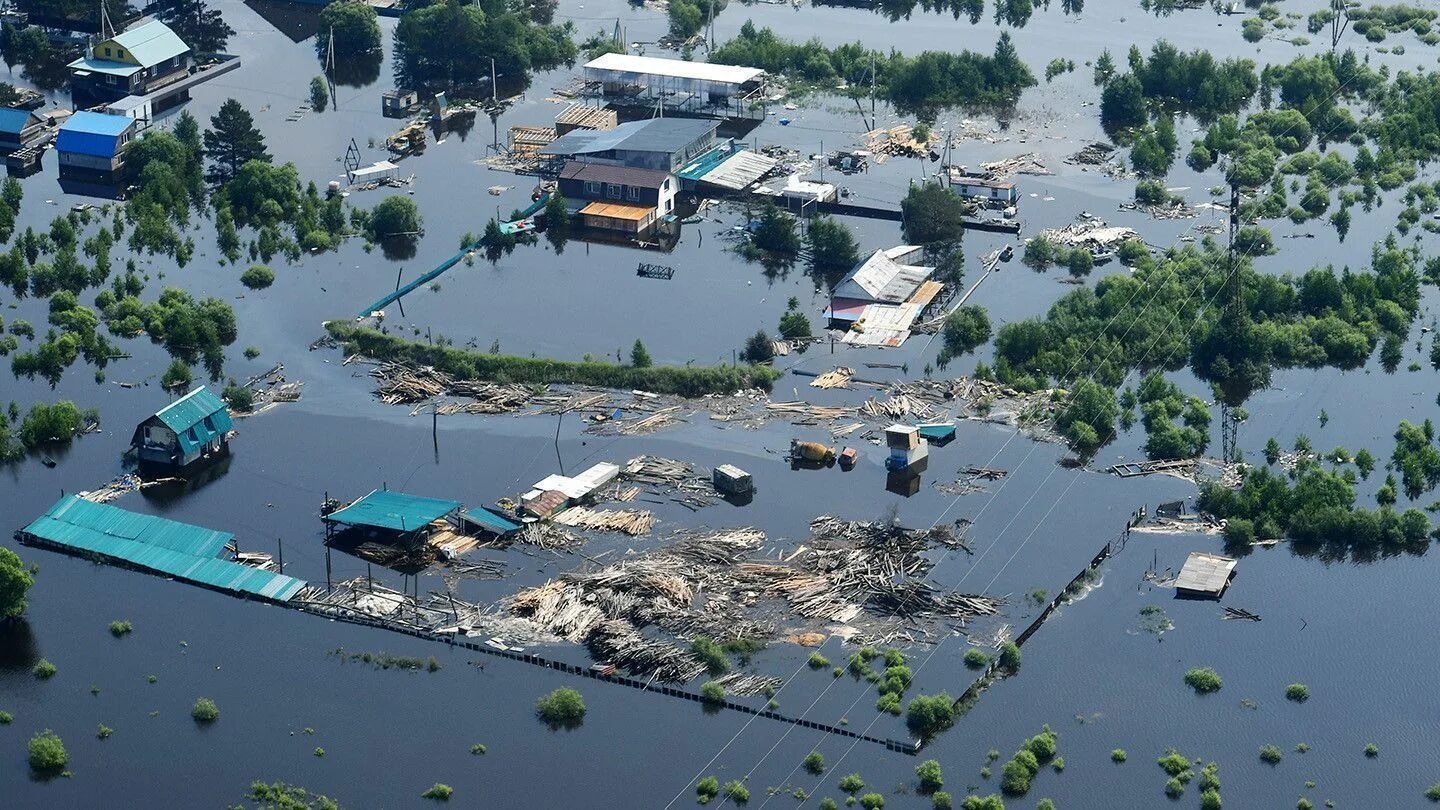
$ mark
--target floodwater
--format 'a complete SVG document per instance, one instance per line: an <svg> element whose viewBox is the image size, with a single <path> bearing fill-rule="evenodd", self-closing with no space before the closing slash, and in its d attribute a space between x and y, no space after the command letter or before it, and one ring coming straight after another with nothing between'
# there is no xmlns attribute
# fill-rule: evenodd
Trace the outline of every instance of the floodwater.
<svg viewBox="0 0 1440 810"><path fill-rule="evenodd" d="M752 807L795 803L779 786L838 797L838 775L857 771L896 808L928 806L914 791L913 758L811 731L555 673L377 630L354 627L37 550L20 549L40 570L26 619L0 637L0 707L16 719L0 729L0 778L6 807L221 806L239 801L251 780L292 781L356 807L419 807L423 788L445 781L466 807L688 806L697 777L748 778ZM233 300L241 328L226 373L243 378L279 362L306 385L304 400L240 422L233 457L209 480L176 495L129 495L117 505L235 532L242 548L284 552L288 574L324 578L319 502L381 486L478 504L516 493L546 474L649 452L710 466L731 461L754 473L760 491L750 506L654 507L662 526L761 527L778 547L801 542L814 515L875 519L893 507L906 526L971 519L974 553L938 557L937 584L1012 596L1002 623L1019 632L1036 612L1025 593L1062 588L1141 506L1194 495L1192 483L1166 478L1132 481L1059 466L1062 450L990 424L962 423L958 441L934 452L920 492L908 499L886 492L879 450L865 445L858 470L791 471L779 457L791 437L822 438L817 428L726 429L703 419L647 437L595 437L552 417L446 417L435 450L427 423L371 399L369 380L332 350L307 351L325 319L345 317L452 253L462 234L528 201L531 181L481 166L494 131L547 121L561 108L547 99L573 72L540 74L513 108L402 163L427 226L413 257L395 261L351 243L287 267L268 291L245 292L237 268L216 266L209 221L196 223L196 260L186 268L144 258L150 299L164 283ZM1020 808L1048 795L1062 807L1164 807L1164 774L1150 762L1170 747L1219 764L1227 807L1289 807L1302 795L1342 807L1418 807L1440 768L1430 746L1440 702L1420 677L1434 666L1435 553L1359 561L1320 560L1281 546L1247 555L1225 603L1261 614L1261 623L1222 621L1215 603L1180 601L1143 580L1147 569L1177 569L1190 550L1220 550L1217 537L1133 533L1085 598L1061 609L1026 646L1022 673L993 687L967 716L925 750L942 764L952 793L999 791L978 773L992 747L1006 756L1047 722L1059 733L1065 772L1043 771ZM721 249L738 213L724 212L685 233L670 255L570 242L558 256L544 240L498 260L459 266L391 311L386 325L523 354L572 358L624 351L639 337L660 363L721 362L756 328L772 328L792 295L816 321L826 290L800 267L776 274ZM363 87L340 87L336 110L285 120L304 100L317 63L305 10L274 3L265 8L284 33L246 4L220 2L246 66L199 89L188 108L204 122L228 95L252 109L275 154L321 185L341 174L340 160L352 138L369 163L397 122L379 117L379 93L390 86L389 56ZM961 141L955 159L971 165L1034 150L1057 174L1020 178L1025 236L1090 211L1166 247L1218 215L1162 223L1116 209L1134 187L1060 162L1099 132L1087 67L1030 90L997 142ZM131 426L168 400L155 382L168 361L160 348L132 340L99 386L78 363L52 393L40 382L0 378L0 400L70 400L102 409L104 432L79 439L52 470L33 460L0 470L0 512L19 528L64 492L93 487L118 473ZM1389 454L1394 423L1434 414L1434 371L1383 373L1375 362L1358 372L1286 371L1250 401L1241 446L1253 457L1269 436ZM1279 62L1322 46L1242 42L1237 18L1192 11L1157 21L1129 2L1091 2L1080 16L1040 10L1014 40L1036 73L1057 53L1081 61L1183 33L1182 46ZM748 18L790 37L900 48L990 49L998 29L920 11L897 23L861 9L734 3L715 20L722 41ZM756 656L755 669L790 679L777 696L782 711L900 738L904 723L874 710L874 687L804 668L805 650L778 644ZM1361 267L1400 209L1394 202L1357 217L1343 245L1326 224L1270 223L1282 251L1256 264L1278 274L1329 262ZM747 136L809 152L855 143L864 128L848 100L812 97ZM974 293L997 324L1039 313L1071 287L1011 262ZM560 4L582 34L621 21L632 43L663 33L663 13L613 1ZM939 349L923 336L889 352L818 348L785 361L809 372L879 361L922 368ZM505 582L461 583L466 598L492 598L584 563L578 556L508 551ZM910 650L916 693L964 690L963 638ZM901 159L838 180L860 199L893 203L933 164ZM532 718L534 699L559 685L579 686L590 708L582 728L554 733ZM70 749L72 777L38 782L24 764L24 740L43 727L57 730ZM59 194L53 156L25 185L21 223L42 227L77 199ZM439 658L439 673L388 672L328 654L337 648ZM930 486L971 464L1012 470L988 492L952 499ZM1180 682L1187 667L1213 665L1226 679L1221 692L1199 698ZM1196 202L1219 180L1177 164L1167 182ZM894 223L849 221L865 251L899 242ZM807 392L805 377L784 377L776 396L851 401L864 393ZM1139 429L1104 450L1091 468L1141 456ZM1410 37L1404 57L1365 50L1396 69L1429 62L1435 53ZM45 323L44 302L6 298L4 317ZM999 235L971 234L964 245L974 282L980 255L1004 243ZM220 705L220 722L199 729L187 709L202 694ZM676 267L672 281L637 278L633 264L654 261ZM831 764L821 779L797 769L815 746ZM1174 628L1157 636L1139 611L1159 605ZM365 574L363 562L335 553L335 579ZM585 553L646 547L646 541L594 540ZM1277 767L1260 763L1255 750L1273 742L1288 753ZM37 682L29 670L41 656L59 666L56 678ZM117 641L105 629L113 618L133 621L135 633ZM1285 684L1308 683L1309 703L1284 701ZM561 646L544 654L583 662L583 651ZM947 369L967 374L990 346ZM833 638L822 651L834 662L848 655ZM383 197L372 190L349 198L368 207ZM899 370L866 369L866 377L898 378ZM1109 762L1114 747L1130 751L1125 766ZM107 741L94 738L97 722L116 730ZM1400 368L1423 356L1412 341ZM1383 475L1359 487L1367 500ZM882 108L881 125L903 120Z"/></svg>

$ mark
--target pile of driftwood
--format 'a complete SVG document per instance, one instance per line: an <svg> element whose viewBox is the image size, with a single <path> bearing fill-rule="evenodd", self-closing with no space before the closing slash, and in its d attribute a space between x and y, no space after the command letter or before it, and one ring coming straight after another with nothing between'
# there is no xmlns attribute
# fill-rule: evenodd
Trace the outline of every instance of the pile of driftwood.
<svg viewBox="0 0 1440 810"><path fill-rule="evenodd" d="M786 401L766 403L766 411L771 414L778 415L786 415L815 420L832 420L854 416L856 412L854 408L834 406L823 406L801 401Z"/></svg>
<svg viewBox="0 0 1440 810"><path fill-rule="evenodd" d="M253 376L243 383L243 387L250 389L253 395L251 410L236 415L243 416L253 416L281 403L298 401L303 393L304 382L287 380L284 374L284 365L278 363L264 373Z"/></svg>
<svg viewBox="0 0 1440 810"><path fill-rule="evenodd" d="M1005 159L998 161L982 163L981 168L986 172L996 177L1006 177L1017 174L1044 175L1052 174L1043 161L1037 153L1026 153L1012 158Z"/></svg>
<svg viewBox="0 0 1440 810"><path fill-rule="evenodd" d="M639 488L626 485L636 483L649 485L648 493L656 497L669 499L695 511L712 504L718 495L708 477L698 473L693 465L686 462L654 456L641 456L630 460L622 470L621 481L614 492L613 500L631 501L640 494Z"/></svg>
<svg viewBox="0 0 1440 810"><path fill-rule="evenodd" d="M929 402L903 391L894 391L888 398L881 400L874 398L867 399L860 408L861 415L884 420L911 419L926 419L936 416L936 411Z"/></svg>
<svg viewBox="0 0 1440 810"><path fill-rule="evenodd" d="M1066 158L1065 162L1074 165L1101 165L1109 161L1116 150L1116 146L1103 142L1092 142L1074 154Z"/></svg>
<svg viewBox="0 0 1440 810"><path fill-rule="evenodd" d="M537 394L536 389L521 385L509 385L457 379L432 367L418 367L389 362L379 364L370 372L377 380L377 396L385 405L423 403L443 395L470 399L469 403L447 403L436 407L440 414L468 413L489 414L509 413L527 406ZM420 413L422 409L416 409L411 415Z"/></svg>
<svg viewBox="0 0 1440 810"><path fill-rule="evenodd" d="M553 521L567 526L604 532L619 532L632 536L648 534L655 522L654 514L644 510L613 510L595 509L583 506L573 506L556 515Z"/></svg>
<svg viewBox="0 0 1440 810"><path fill-rule="evenodd" d="M810 386L818 388L827 389L848 387L851 378L854 374L854 370L846 367L840 367L833 370L819 375L812 380Z"/></svg>

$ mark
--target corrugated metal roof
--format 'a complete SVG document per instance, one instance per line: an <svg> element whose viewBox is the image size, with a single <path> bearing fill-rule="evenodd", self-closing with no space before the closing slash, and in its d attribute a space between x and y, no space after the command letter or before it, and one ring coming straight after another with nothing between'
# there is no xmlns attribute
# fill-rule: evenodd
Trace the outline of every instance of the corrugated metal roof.
<svg viewBox="0 0 1440 810"><path fill-rule="evenodd" d="M900 264L889 257L886 250L876 250L837 285L834 291L834 296L881 302L898 303L907 300L932 273L934 268Z"/></svg>
<svg viewBox="0 0 1440 810"><path fill-rule="evenodd" d="M112 41L126 49L142 66L149 67L185 53L191 50L176 33L163 23L157 20L151 20L114 37Z"/></svg>
<svg viewBox="0 0 1440 810"><path fill-rule="evenodd" d="M238 593L247 593L281 601L289 600L307 584L296 578L215 558L234 537L230 533L208 529L154 516L134 513L106 504L95 503L70 494L56 502L47 513L29 524L22 531L35 537L72 550L91 552L180 579Z"/></svg>
<svg viewBox="0 0 1440 810"><path fill-rule="evenodd" d="M505 534L519 530L521 525L490 510L480 507L476 507L459 511L458 516L462 521L469 521L493 532Z"/></svg>
<svg viewBox="0 0 1440 810"><path fill-rule="evenodd" d="M764 71L757 68L707 63L616 53L608 53L589 62L583 67L587 74L598 73L604 71L708 81L723 84L743 84L764 75Z"/></svg>
<svg viewBox="0 0 1440 810"><path fill-rule="evenodd" d="M1237 564L1236 559L1198 551L1190 554L1175 581L1175 585L1178 590L1218 596L1224 591Z"/></svg>
<svg viewBox="0 0 1440 810"><path fill-rule="evenodd" d="M574 130L558 138L539 151L542 155L574 155L591 154L619 149L626 150L674 153L717 129L718 122L696 119L657 118L624 123L607 130Z"/></svg>
<svg viewBox="0 0 1440 810"><path fill-rule="evenodd" d="M561 170L560 179L601 182L647 188L659 189L669 176L666 172L658 170L588 163L577 161L568 161Z"/></svg>
<svg viewBox="0 0 1440 810"><path fill-rule="evenodd" d="M40 123L38 118L32 111L10 108L0 108L0 133L19 135L28 125Z"/></svg>
<svg viewBox="0 0 1440 810"><path fill-rule="evenodd" d="M57 151L109 158L119 150L118 137L136 124L135 120L127 116L109 115L81 110L73 115L61 125L56 144Z"/></svg>
<svg viewBox="0 0 1440 810"><path fill-rule="evenodd" d="M182 397L154 415L177 434L183 450L187 453L195 452L215 438L222 436L233 427L233 422L223 401L205 386L201 386Z"/></svg>
<svg viewBox="0 0 1440 810"><path fill-rule="evenodd" d="M87 57L82 57L68 63L67 67L72 71L87 71L126 78L131 76L143 68L139 66L110 60Z"/></svg>
<svg viewBox="0 0 1440 810"><path fill-rule="evenodd" d="M366 526L401 532L415 531L457 509L462 505L458 502L412 495L396 491L374 490L372 492L324 518L330 522L356 526Z"/></svg>

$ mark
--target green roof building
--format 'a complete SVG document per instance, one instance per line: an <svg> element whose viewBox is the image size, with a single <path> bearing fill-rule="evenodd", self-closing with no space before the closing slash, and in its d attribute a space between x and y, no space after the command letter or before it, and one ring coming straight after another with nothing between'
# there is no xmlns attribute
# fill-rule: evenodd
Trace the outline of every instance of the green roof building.
<svg viewBox="0 0 1440 810"><path fill-rule="evenodd" d="M139 424L132 438L132 446L141 462L179 468L220 454L228 450L228 439L233 423L225 403L206 387L201 386L177 400Z"/></svg>

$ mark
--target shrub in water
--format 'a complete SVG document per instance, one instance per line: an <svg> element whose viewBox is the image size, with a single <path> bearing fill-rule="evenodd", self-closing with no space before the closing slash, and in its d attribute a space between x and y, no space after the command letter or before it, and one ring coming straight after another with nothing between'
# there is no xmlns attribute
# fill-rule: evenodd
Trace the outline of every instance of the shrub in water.
<svg viewBox="0 0 1440 810"><path fill-rule="evenodd" d="M1286 698L1292 701L1299 702L1304 702L1308 700L1309 694L1308 687L1300 683L1295 683L1287 686L1285 692Z"/></svg>
<svg viewBox="0 0 1440 810"><path fill-rule="evenodd" d="M844 792L852 795L857 793L865 787L865 783L858 773L852 773L842 778L838 784L839 788Z"/></svg>
<svg viewBox="0 0 1440 810"><path fill-rule="evenodd" d="M965 654L963 659L966 666L973 669L979 669L985 667L989 661L989 657L981 650L977 648L970 648Z"/></svg>
<svg viewBox="0 0 1440 810"><path fill-rule="evenodd" d="M922 763L914 770L920 782L920 790L922 794L930 794L940 789L943 785L942 769L938 761L931 759Z"/></svg>
<svg viewBox="0 0 1440 810"><path fill-rule="evenodd" d="M1214 669L1207 667L1193 668L1187 671L1184 677L1185 683L1192 687L1198 694L1212 693L1219 690L1222 686L1222 679Z"/></svg>
<svg viewBox="0 0 1440 810"><path fill-rule="evenodd" d="M109 631L115 638L120 638L132 632L134 627L130 621L112 621L109 626Z"/></svg>
<svg viewBox="0 0 1440 810"><path fill-rule="evenodd" d="M449 800L453 794L453 788L443 783L435 783L432 787L423 792L420 797L424 798L445 801Z"/></svg>
<svg viewBox="0 0 1440 810"><path fill-rule="evenodd" d="M824 669L830 665L829 660L819 653L815 652L810 655L808 661L808 666L813 669Z"/></svg>
<svg viewBox="0 0 1440 810"><path fill-rule="evenodd" d="M706 804L718 795L720 787L717 777L712 776L708 776L698 782L696 786L699 804Z"/></svg>
<svg viewBox="0 0 1440 810"><path fill-rule="evenodd" d="M52 663L43 658L36 663L32 669L32 674L37 678L43 680L47 680L54 676L58 670Z"/></svg>
<svg viewBox="0 0 1440 810"><path fill-rule="evenodd" d="M68 755L60 738L53 731L46 729L32 737L28 744L28 758L31 768L37 771L47 771L56 770L65 766L68 761Z"/></svg>
<svg viewBox="0 0 1440 810"><path fill-rule="evenodd" d="M744 804L748 802L749 798L749 791L739 780L730 780L724 787L724 795L738 804Z"/></svg>
<svg viewBox="0 0 1440 810"><path fill-rule="evenodd" d="M582 696L578 691L568 688L559 688L537 701L537 713L542 720L553 725L569 726L577 725L582 721L586 711Z"/></svg>
<svg viewBox="0 0 1440 810"><path fill-rule="evenodd" d="M217 705L209 698L202 697L197 699L192 708L192 716L195 721L202 723L211 723L218 719L219 713Z"/></svg>
<svg viewBox="0 0 1440 810"><path fill-rule="evenodd" d="M1259 752L1259 756L1261 760L1272 765L1276 764L1282 760L1283 756L1281 749L1274 745L1265 745L1260 748Z"/></svg>
<svg viewBox="0 0 1440 810"><path fill-rule="evenodd" d="M1123 749L1117 748L1112 750L1111 755L1112 761L1116 763L1122 763L1126 761L1128 757L1127 752Z"/></svg>
<svg viewBox="0 0 1440 810"><path fill-rule="evenodd" d="M825 769L825 760L823 755L817 751L813 751L804 758L803 765L805 770L812 774L819 775L823 773Z"/></svg>

